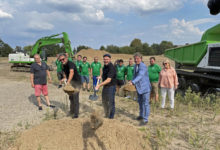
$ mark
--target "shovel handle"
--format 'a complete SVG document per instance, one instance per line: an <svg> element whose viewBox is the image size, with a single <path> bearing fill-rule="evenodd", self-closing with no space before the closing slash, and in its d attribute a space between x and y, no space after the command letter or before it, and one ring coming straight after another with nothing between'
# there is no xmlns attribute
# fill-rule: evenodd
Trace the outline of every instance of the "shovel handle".
<svg viewBox="0 0 220 150"><path fill-rule="evenodd" d="M99 83L100 79L98 78L96 85L96 87Z"/></svg>

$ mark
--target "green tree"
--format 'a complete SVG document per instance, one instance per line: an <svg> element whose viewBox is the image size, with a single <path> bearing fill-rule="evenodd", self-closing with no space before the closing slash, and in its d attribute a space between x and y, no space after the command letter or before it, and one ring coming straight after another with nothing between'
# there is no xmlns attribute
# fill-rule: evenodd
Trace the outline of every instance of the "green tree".
<svg viewBox="0 0 220 150"><path fill-rule="evenodd" d="M136 39L136 38L133 40L132 41L130 44L130 47L134 48L135 52L142 52L143 51L143 47L142 43L140 39Z"/></svg>
<svg viewBox="0 0 220 150"><path fill-rule="evenodd" d="M8 57L9 54L13 52L13 49L6 43L4 43L0 38L0 57Z"/></svg>
<svg viewBox="0 0 220 150"><path fill-rule="evenodd" d="M83 49L90 49L90 47L82 45L79 45L77 48L77 52L78 52Z"/></svg>
<svg viewBox="0 0 220 150"><path fill-rule="evenodd" d="M100 48L100 50L105 50L105 47L102 45Z"/></svg>
<svg viewBox="0 0 220 150"><path fill-rule="evenodd" d="M107 45L106 50L107 51L111 53L119 53L119 47L114 45Z"/></svg>
<svg viewBox="0 0 220 150"><path fill-rule="evenodd" d="M148 43L143 43L143 51L141 53L144 55L154 55L154 51L153 51L152 47L150 47Z"/></svg>
<svg viewBox="0 0 220 150"><path fill-rule="evenodd" d="M160 44L159 54L163 54L166 49L169 49L175 47L172 42L168 41L162 41Z"/></svg>
<svg viewBox="0 0 220 150"><path fill-rule="evenodd" d="M154 42L151 46L152 50L154 55L159 55L160 49L160 45L155 43Z"/></svg>
<svg viewBox="0 0 220 150"><path fill-rule="evenodd" d="M129 54L133 54L135 51L136 50L132 47L128 46L124 46L119 48L119 53Z"/></svg>
<svg viewBox="0 0 220 150"><path fill-rule="evenodd" d="M32 47L32 45L28 45L23 47L24 51L30 55L32 50L33 45Z"/></svg>

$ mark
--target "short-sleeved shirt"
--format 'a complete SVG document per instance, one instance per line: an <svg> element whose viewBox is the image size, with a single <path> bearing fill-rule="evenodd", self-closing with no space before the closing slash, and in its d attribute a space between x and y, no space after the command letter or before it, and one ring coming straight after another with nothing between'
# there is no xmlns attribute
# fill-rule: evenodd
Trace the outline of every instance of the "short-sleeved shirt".
<svg viewBox="0 0 220 150"><path fill-rule="evenodd" d="M150 65L148 68L150 82L158 82L159 78L159 74L161 70L161 67L159 65L155 64L154 65Z"/></svg>
<svg viewBox="0 0 220 150"><path fill-rule="evenodd" d="M30 71L34 76L34 84L37 85L43 85L47 84L47 72L45 71L49 70L49 69L48 65L44 62L41 62L41 65L40 65L35 62L36 63L31 64L31 71Z"/></svg>
<svg viewBox="0 0 220 150"><path fill-rule="evenodd" d="M89 72L90 64L87 62L84 63L83 61L80 65L81 73L82 76L89 76Z"/></svg>
<svg viewBox="0 0 220 150"><path fill-rule="evenodd" d="M125 78L125 74L126 68L123 64L122 66L117 65L116 68L117 74L117 78L116 76L117 80L124 80Z"/></svg>
<svg viewBox="0 0 220 150"><path fill-rule="evenodd" d="M61 62L57 59L55 63L57 67L57 72L62 72L62 62Z"/></svg>
<svg viewBox="0 0 220 150"><path fill-rule="evenodd" d="M69 78L70 70L71 69L75 70L74 71L74 75L72 79L74 82L79 82L77 83L81 84L81 79L79 74L78 74L76 65L72 62L70 61L69 61L64 65L63 66L63 72L65 73L67 80Z"/></svg>
<svg viewBox="0 0 220 150"><path fill-rule="evenodd" d="M111 82L105 85L106 86L111 86L116 85L116 70L112 63L111 62L107 65L104 65L103 68L102 80L104 81L108 78L111 78Z"/></svg>
<svg viewBox="0 0 220 150"><path fill-rule="evenodd" d="M91 66L92 70L92 75L95 76L100 76L101 63L100 62L94 63L96 62L92 62Z"/></svg>
<svg viewBox="0 0 220 150"><path fill-rule="evenodd" d="M83 61L77 61L76 59L75 63L77 70L78 74L81 75L80 70L80 66L82 62Z"/></svg>
<svg viewBox="0 0 220 150"><path fill-rule="evenodd" d="M128 65L126 68L126 71L127 75L126 79L129 81L133 79L134 71L134 65L130 65L132 66Z"/></svg>

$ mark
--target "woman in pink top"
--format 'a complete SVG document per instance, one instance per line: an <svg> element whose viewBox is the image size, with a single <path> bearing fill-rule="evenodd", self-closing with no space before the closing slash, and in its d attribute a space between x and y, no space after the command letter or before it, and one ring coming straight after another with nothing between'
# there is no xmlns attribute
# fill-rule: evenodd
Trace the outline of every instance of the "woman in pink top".
<svg viewBox="0 0 220 150"><path fill-rule="evenodd" d="M164 108L165 106L166 95L168 92L168 96L170 101L170 106L172 110L174 107L174 98L175 90L177 89L178 85L178 80L177 75L175 69L171 67L169 60L165 60L163 63L164 68L161 70L159 80L159 85L161 89L162 103L161 107Z"/></svg>

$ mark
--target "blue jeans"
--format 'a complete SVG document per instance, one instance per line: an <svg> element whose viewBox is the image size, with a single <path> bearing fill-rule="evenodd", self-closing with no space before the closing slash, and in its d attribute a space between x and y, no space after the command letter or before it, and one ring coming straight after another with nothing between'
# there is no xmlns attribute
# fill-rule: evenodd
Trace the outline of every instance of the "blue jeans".
<svg viewBox="0 0 220 150"><path fill-rule="evenodd" d="M98 80L97 77L99 76L93 76L93 88L95 88ZM99 80L99 82L100 82L100 81Z"/></svg>
<svg viewBox="0 0 220 150"><path fill-rule="evenodd" d="M115 96L116 86L104 86L102 92L102 103L104 108L105 116L106 117L112 119L114 118L115 110Z"/></svg>
<svg viewBox="0 0 220 150"><path fill-rule="evenodd" d="M150 106L149 102L150 92L142 94L138 94L139 112L140 110L139 115L139 116L143 117L144 121L144 122L148 122L148 118L150 113Z"/></svg>

